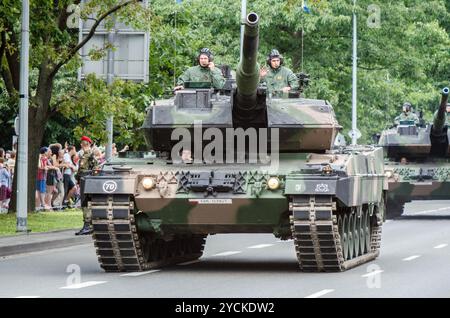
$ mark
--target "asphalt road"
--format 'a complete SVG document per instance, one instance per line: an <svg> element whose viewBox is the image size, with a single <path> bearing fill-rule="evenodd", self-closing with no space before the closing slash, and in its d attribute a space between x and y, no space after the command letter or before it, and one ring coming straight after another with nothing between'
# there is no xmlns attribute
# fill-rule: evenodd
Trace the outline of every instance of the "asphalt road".
<svg viewBox="0 0 450 318"><path fill-rule="evenodd" d="M98 265L93 244L86 244L73 247L13 256L0 259L0 297L157 297L180 298L262 298L345 297L450 297L450 202L436 202L415 202L407 205L406 214L412 216L386 222L383 227L381 254L377 260L342 273L303 273L298 271L292 240L281 242L269 234L234 234L208 236L204 255L198 262L141 273L104 273ZM420 213L422 218L416 218Z"/></svg>

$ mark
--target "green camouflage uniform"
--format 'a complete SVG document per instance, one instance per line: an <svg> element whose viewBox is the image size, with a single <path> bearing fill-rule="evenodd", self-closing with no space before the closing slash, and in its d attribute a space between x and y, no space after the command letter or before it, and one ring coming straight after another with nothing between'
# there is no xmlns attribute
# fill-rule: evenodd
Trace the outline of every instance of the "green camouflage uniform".
<svg viewBox="0 0 450 318"><path fill-rule="evenodd" d="M80 186L81 205L83 212L83 218L84 222L91 222L91 213L87 207L87 203L84 197L84 176L90 174L93 169L98 166L98 162L95 157L92 150L90 148L88 151L84 151L80 156L79 165L77 176L77 180Z"/></svg>
<svg viewBox="0 0 450 318"><path fill-rule="evenodd" d="M400 121L414 121L414 124L419 124L420 121L418 116L414 113L408 112L407 114L404 112L403 112L398 116L396 117L394 121L396 125L400 125Z"/></svg>
<svg viewBox="0 0 450 318"><path fill-rule="evenodd" d="M285 87L291 87L291 90L295 90L299 88L298 80L295 74L289 69L283 66L281 66L276 69L269 68L267 75L261 80L266 83L268 92L281 91Z"/></svg>
<svg viewBox="0 0 450 318"><path fill-rule="evenodd" d="M211 83L212 87L218 89L222 89L225 83L225 80L221 72L218 68L214 68L214 70L211 70L207 67L202 67L199 65L192 67L188 68L178 79L177 85L184 85L185 82L207 82Z"/></svg>

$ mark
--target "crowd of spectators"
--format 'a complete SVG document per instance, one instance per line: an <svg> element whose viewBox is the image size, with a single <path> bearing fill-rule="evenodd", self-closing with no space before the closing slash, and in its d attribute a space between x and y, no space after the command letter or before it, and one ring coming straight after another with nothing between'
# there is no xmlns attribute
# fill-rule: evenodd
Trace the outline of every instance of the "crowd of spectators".
<svg viewBox="0 0 450 318"><path fill-rule="evenodd" d="M2 148L0 148L0 213L5 213L8 211L9 203L11 197L12 189L12 182L14 174L15 163L16 153L15 151L6 151Z"/></svg>
<svg viewBox="0 0 450 318"><path fill-rule="evenodd" d="M36 190L35 196L36 204L36 210L61 210L79 206L80 192L79 185L76 180L76 176L78 169L79 157L79 153L74 145L54 143L48 146L44 146L39 149L39 159L37 165ZM6 151L0 147L0 213L7 213L12 191L12 183L14 175L16 151ZM104 147L93 146L93 152L95 157L101 166L105 161L105 154ZM117 148L113 143L112 152L112 156L117 156Z"/></svg>

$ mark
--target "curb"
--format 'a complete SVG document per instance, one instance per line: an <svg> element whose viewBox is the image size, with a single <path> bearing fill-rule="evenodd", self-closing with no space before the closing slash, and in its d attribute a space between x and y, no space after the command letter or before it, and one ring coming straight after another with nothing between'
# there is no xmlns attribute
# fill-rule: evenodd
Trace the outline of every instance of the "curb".
<svg viewBox="0 0 450 318"><path fill-rule="evenodd" d="M4 237L0 237L0 257L47 250L52 249L73 246L83 244L87 244L92 242L92 235L76 236L73 234L78 230L74 229L72 230L68 230L38 233L24 234ZM13 241L19 241L18 243Z"/></svg>

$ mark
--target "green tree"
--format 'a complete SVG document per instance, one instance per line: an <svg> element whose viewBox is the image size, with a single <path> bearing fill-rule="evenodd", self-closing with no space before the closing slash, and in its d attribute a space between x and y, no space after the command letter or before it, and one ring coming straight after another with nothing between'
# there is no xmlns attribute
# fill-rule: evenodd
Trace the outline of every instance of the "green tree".
<svg viewBox="0 0 450 318"><path fill-rule="evenodd" d="M29 108L29 144L28 167L29 175L28 194L28 206L34 210L34 196L36 172L36 164L38 157L38 150L42 142L47 123L66 99L64 88L55 94L55 83L64 78L63 72L73 71L79 64L77 57L78 52L93 35L100 23L105 23L107 27L112 25L111 15L115 14L118 18L125 22L139 21L144 16L142 7L137 0L125 0L121 1L109 0L91 0L81 9L81 17L85 19L92 13L96 18L89 34L78 44L78 30L69 28L67 22L72 16L72 12L68 11L68 5L79 4L80 1L61 0L57 1L37 0L30 3L30 42L31 46L30 55L30 74L36 74L30 77ZM8 106L16 107L19 87L20 23L21 3L17 0L0 0L0 48L1 76L8 95Z"/></svg>
<svg viewBox="0 0 450 318"><path fill-rule="evenodd" d="M114 130L116 134L115 139L116 143L126 144L133 148L137 148L144 144L144 139L139 133L139 128L143 123L145 115L145 108L150 105L151 101L148 85L140 84L129 81L115 80L109 87L104 80L97 78L91 73L80 85L81 87L76 89L78 95L74 98L69 98L58 107L60 114L69 120L75 123L71 132L72 136L72 140L78 140L82 135L87 134L98 144L106 142L107 138L105 127L105 121L112 114L114 114Z"/></svg>

